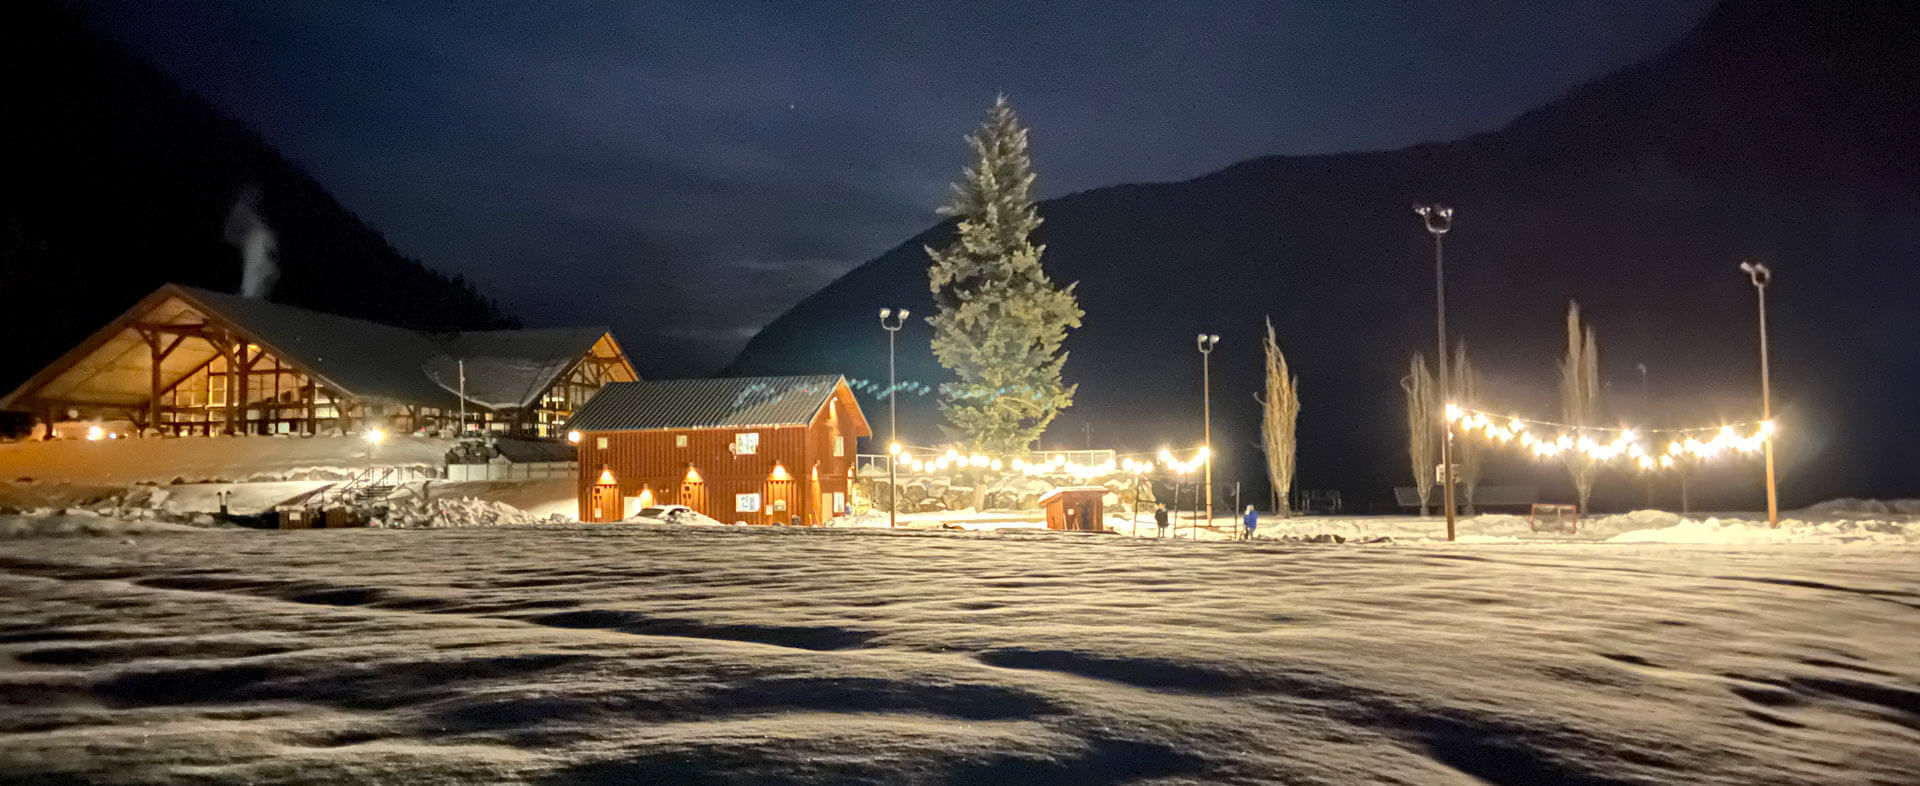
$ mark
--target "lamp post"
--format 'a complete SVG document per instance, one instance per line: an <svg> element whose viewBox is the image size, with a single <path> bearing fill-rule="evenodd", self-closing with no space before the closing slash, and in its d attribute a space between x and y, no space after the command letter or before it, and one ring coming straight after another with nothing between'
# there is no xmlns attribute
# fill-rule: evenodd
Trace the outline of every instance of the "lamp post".
<svg viewBox="0 0 1920 786"><path fill-rule="evenodd" d="M1763 264L1752 261L1741 262L1740 269L1749 275L1750 281L1756 289L1758 305L1758 321L1762 392L1763 418L1761 426L1764 436L1764 457L1768 515L1770 527L1778 528L1776 487L1773 451L1773 426L1770 409L1770 378L1765 289L1771 282L1771 271Z"/></svg>
<svg viewBox="0 0 1920 786"><path fill-rule="evenodd" d="M1648 368L1645 363L1637 363L1636 367L1640 375L1642 386L1642 411L1641 418L1644 423L1651 423L1650 400L1648 377ZM1654 508L1654 476L1648 472L1645 476L1646 508L1650 510Z"/></svg>
<svg viewBox="0 0 1920 786"><path fill-rule="evenodd" d="M889 423L888 468L889 472L888 501L890 528L897 528L897 507L899 496L897 481L896 466L901 447L897 439L897 412L895 402L896 389L895 374L895 348L897 332L902 329L910 311L904 308L895 311L889 308L882 308L879 313L881 324L888 336L888 349L889 385L888 389Z"/></svg>
<svg viewBox="0 0 1920 786"><path fill-rule="evenodd" d="M1434 263L1436 287L1436 312L1438 371L1438 385L1443 397L1451 398L1448 365L1445 310L1442 237L1450 230L1454 209L1442 203L1416 204L1413 210L1422 217L1426 228L1434 239ZM1455 541L1454 469L1451 457L1451 426L1446 417L1442 406L1442 435L1441 454L1443 486L1443 500L1448 541Z"/></svg>
<svg viewBox="0 0 1920 786"><path fill-rule="evenodd" d="M377 447L387 436L381 428L370 428L363 437L368 444L367 463L367 472L370 483L374 466L374 454Z"/></svg>
<svg viewBox="0 0 1920 786"><path fill-rule="evenodd" d="M1197 347L1203 358L1203 432L1205 456L1204 482L1205 486L1205 514L1207 523L1211 528L1213 519L1212 478L1211 424L1210 409L1210 355L1220 337L1214 334L1199 334L1196 339Z"/></svg>

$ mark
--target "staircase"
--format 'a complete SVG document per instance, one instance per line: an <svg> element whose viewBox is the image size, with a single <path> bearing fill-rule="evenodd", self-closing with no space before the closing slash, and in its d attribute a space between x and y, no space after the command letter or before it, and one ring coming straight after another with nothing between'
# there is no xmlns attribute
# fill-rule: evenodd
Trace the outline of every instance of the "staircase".
<svg viewBox="0 0 1920 786"><path fill-rule="evenodd" d="M345 481L325 488L305 501L304 507L317 517L329 509L343 507L358 512L378 507L401 486L407 483L438 478L438 471L433 468L416 466L378 466L367 468Z"/></svg>

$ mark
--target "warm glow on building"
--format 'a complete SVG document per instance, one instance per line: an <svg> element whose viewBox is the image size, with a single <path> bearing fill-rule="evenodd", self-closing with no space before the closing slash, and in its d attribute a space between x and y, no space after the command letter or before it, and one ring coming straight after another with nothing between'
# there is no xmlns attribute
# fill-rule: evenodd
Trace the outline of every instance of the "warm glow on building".
<svg viewBox="0 0 1920 786"><path fill-rule="evenodd" d="M597 485L617 485L617 482L610 468L604 468L597 481Z"/></svg>

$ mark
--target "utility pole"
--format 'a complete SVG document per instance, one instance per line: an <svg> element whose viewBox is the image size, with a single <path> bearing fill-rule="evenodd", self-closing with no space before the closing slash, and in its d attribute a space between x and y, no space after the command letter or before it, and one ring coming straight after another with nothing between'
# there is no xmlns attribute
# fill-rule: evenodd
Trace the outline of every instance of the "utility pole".
<svg viewBox="0 0 1920 786"><path fill-rule="evenodd" d="M1452 393L1449 382L1446 330L1442 237L1451 227L1453 208L1440 203L1414 205L1415 212L1423 217L1426 228L1434 239L1434 254L1438 371L1438 386L1443 398L1450 399ZM1456 537L1454 488L1455 480L1451 449L1451 424L1446 415L1448 400L1440 407L1442 432L1441 451L1444 508L1448 541L1454 541Z"/></svg>
<svg viewBox="0 0 1920 786"><path fill-rule="evenodd" d="M879 313L882 326L888 336L888 349L889 384L888 391L889 419L888 472L888 503L890 528L897 528L897 510L899 495L897 484L897 462L902 449L897 436L897 425L895 361L896 335L903 325L910 312L903 308L896 312L889 308L882 308ZM894 317L892 323L888 321L890 316Z"/></svg>
<svg viewBox="0 0 1920 786"><path fill-rule="evenodd" d="M1211 445L1210 388L1210 354L1221 337L1214 334L1199 334L1197 338L1197 347L1203 358L1203 408L1204 458L1205 508L1206 522L1211 528L1213 518L1213 483L1212 473L1213 457Z"/></svg>
<svg viewBox="0 0 1920 786"><path fill-rule="evenodd" d="M1740 269L1748 274L1757 294L1758 302L1758 319L1761 372L1763 415L1761 426L1764 438L1764 454L1768 517L1771 528L1778 528L1776 484L1773 450L1774 425L1771 418L1770 405L1770 375L1765 290L1771 280L1770 270L1763 264L1747 260L1740 265Z"/></svg>
<svg viewBox="0 0 1920 786"><path fill-rule="evenodd" d="M1650 407L1650 400L1648 380L1648 368L1645 363L1637 363L1636 367L1640 375L1642 386L1642 422L1650 424L1652 421ZM1645 474L1646 508L1650 510L1654 508L1654 475L1650 472Z"/></svg>

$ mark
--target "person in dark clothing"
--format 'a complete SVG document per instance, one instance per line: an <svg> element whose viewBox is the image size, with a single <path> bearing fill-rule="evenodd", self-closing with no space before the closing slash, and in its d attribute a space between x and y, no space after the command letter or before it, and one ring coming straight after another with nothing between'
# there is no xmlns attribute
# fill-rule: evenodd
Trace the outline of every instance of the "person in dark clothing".
<svg viewBox="0 0 1920 786"><path fill-rule="evenodd" d="M1158 537L1165 537L1169 526L1169 514L1165 505L1160 503L1157 507L1154 513L1154 519L1158 529Z"/></svg>

